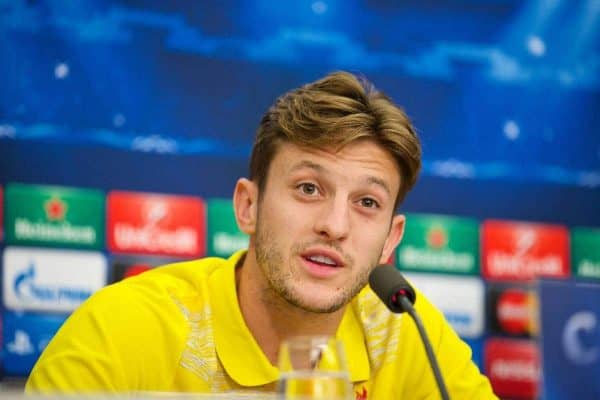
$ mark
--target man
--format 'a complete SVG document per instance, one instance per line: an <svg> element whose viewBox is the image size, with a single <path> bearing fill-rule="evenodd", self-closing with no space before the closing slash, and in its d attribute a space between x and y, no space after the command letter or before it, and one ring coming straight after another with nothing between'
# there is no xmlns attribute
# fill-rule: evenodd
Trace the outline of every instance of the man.
<svg viewBox="0 0 600 400"><path fill-rule="evenodd" d="M250 161L250 179L238 179L233 198L237 224L250 237L249 248L226 260L210 258L161 267L103 289L81 306L58 332L34 368L25 388L29 391L65 391L69 392L178 391L209 392L238 391L273 391L279 375L276 363L280 342L296 335L336 335L344 344L355 392L360 399L433 398L440 396L415 325L408 318L390 313L366 285L371 269L389 259L402 237L405 218L394 211L414 184L420 167L420 145L406 114L366 81L341 71L283 95L265 114L258 130ZM452 398L495 399L487 380L472 362L470 350L455 334L437 310L420 294L415 305L427 328Z"/></svg>

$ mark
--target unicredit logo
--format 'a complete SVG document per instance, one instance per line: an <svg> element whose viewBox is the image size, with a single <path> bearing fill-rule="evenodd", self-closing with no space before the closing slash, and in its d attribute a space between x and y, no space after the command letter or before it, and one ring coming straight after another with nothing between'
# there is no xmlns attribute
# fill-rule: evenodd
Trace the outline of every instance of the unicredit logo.
<svg viewBox="0 0 600 400"><path fill-rule="evenodd" d="M108 243L110 251L134 253L157 254L180 256L197 256L203 254L204 228L204 205L200 199L190 197L150 195L140 193L114 192L109 195L108 204Z"/></svg>
<svg viewBox="0 0 600 400"><path fill-rule="evenodd" d="M568 248L568 232L564 226L551 225L515 223L506 221L492 221L484 221L482 250L484 263L481 269L484 277L494 279L527 280L540 276L562 277L569 275Z"/></svg>
<svg viewBox="0 0 600 400"><path fill-rule="evenodd" d="M80 303L89 297L93 292L86 288L69 287L63 286L42 285L35 282L36 272L34 263L32 261L27 268L15 277L13 288L18 299L25 302L30 301L35 301L57 303Z"/></svg>
<svg viewBox="0 0 600 400"><path fill-rule="evenodd" d="M142 227L137 227L124 223L117 223L114 228L115 242L119 248L126 249L141 249L153 252L168 252L194 254L198 252L198 235L193 229L185 228L179 228L174 231L163 230L158 227L150 225Z"/></svg>
<svg viewBox="0 0 600 400"><path fill-rule="evenodd" d="M523 229L516 235L514 245L514 252L511 253L498 251L491 253L489 259L490 269L493 273L501 275L506 274L516 275L523 274L533 276L540 274L547 275L555 275L561 272L561 259L553 255L542 258L531 257L530 255L534 246L538 239L534 230L530 229Z"/></svg>
<svg viewBox="0 0 600 400"><path fill-rule="evenodd" d="M524 275L528 276L543 275L560 275L562 271L562 267L561 258L554 256L548 256L541 259L530 257L513 255L513 254L501 252L495 252L490 255L488 260L489 264L489 269L491 273L499 275Z"/></svg>

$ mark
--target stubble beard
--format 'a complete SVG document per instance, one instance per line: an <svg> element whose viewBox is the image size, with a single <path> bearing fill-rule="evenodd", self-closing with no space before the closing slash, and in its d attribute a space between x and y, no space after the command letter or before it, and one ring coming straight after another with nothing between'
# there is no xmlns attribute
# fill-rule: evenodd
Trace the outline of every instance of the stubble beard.
<svg viewBox="0 0 600 400"><path fill-rule="evenodd" d="M282 299L287 303L299 309L309 313L325 314L334 312L340 309L353 299L367 283L369 274L372 269L377 264L377 260L371 262L370 268L362 270L352 283L333 293L331 301L326 304L316 305L310 303L309 299L303 298L293 283L296 278L291 264L284 268L285 259L281 249L274 235L259 222L256 228L256 236L255 247L257 263L267 281L268 285L265 291L265 301L273 302L274 297ZM294 245L290 252L290 259L286 262L291 263L294 256L302 253L303 249L316 243ZM351 260L346 260L345 268L357 268ZM317 243L332 246L319 240Z"/></svg>

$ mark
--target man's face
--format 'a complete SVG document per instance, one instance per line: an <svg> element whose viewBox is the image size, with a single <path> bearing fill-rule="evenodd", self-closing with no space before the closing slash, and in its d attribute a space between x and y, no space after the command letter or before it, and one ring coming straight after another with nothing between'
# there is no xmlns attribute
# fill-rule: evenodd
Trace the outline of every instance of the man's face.
<svg viewBox="0 0 600 400"><path fill-rule="evenodd" d="M402 216L393 217L394 201L400 187L400 175L393 157L372 141L362 140L345 146L339 151L309 149L288 143L281 144L271 164L264 190L259 196L255 237L256 261L264 276L266 287L289 303L306 311L324 313L338 310L350 301L367 283L369 274L374 266L387 260L402 235L404 220Z"/></svg>

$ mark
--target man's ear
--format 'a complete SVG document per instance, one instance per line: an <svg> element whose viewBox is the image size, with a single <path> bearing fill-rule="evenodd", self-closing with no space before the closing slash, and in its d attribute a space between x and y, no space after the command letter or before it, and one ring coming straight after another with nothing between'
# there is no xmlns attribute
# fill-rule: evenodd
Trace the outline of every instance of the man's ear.
<svg viewBox="0 0 600 400"><path fill-rule="evenodd" d="M405 221L405 216L400 214L393 216L389 233L383 248L381 257L379 261L380 263L385 264L389 262L392 255L394 251L400 242L402 238L404 233Z"/></svg>
<svg viewBox="0 0 600 400"><path fill-rule="evenodd" d="M256 227L258 200L258 188L255 182L245 178L240 178L237 182L234 191L233 200L233 204L236 221L238 226L241 231L249 235L255 234Z"/></svg>

